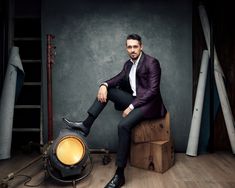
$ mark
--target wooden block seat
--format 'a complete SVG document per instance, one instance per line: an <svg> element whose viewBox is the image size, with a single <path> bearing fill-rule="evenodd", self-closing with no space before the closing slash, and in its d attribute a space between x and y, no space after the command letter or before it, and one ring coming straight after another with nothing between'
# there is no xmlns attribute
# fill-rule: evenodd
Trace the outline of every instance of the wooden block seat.
<svg viewBox="0 0 235 188"><path fill-rule="evenodd" d="M164 118L160 119L147 120L143 121L132 130L132 141L135 143L140 143L152 141L161 141L170 140L170 116L168 111Z"/></svg>
<svg viewBox="0 0 235 188"><path fill-rule="evenodd" d="M130 155L130 164L135 167L151 170L162 173L171 167L174 163L174 149L173 142L171 137L170 124L170 116L168 112L165 117L161 119L143 121L132 130L132 137Z"/></svg>

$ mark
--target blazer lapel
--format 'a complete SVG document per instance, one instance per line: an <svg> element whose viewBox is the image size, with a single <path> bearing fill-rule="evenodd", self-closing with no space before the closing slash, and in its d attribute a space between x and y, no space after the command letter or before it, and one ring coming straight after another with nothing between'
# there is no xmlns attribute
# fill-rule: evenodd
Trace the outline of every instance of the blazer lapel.
<svg viewBox="0 0 235 188"><path fill-rule="evenodd" d="M139 61L136 72L136 94L138 91L139 82L138 78L137 73L138 75L139 69L140 71L143 65L143 62L145 58L145 55L143 51L142 54L142 55Z"/></svg>
<svg viewBox="0 0 235 188"><path fill-rule="evenodd" d="M126 75L125 76L125 80L129 82L129 74L132 66L132 62L129 60L127 64Z"/></svg>
<svg viewBox="0 0 235 188"><path fill-rule="evenodd" d="M132 65L132 63L129 59L127 66L127 74L129 75Z"/></svg>
<svg viewBox="0 0 235 188"><path fill-rule="evenodd" d="M145 55L143 51L142 54L142 55L139 61L136 72L138 72L138 71L141 67L143 64L144 59Z"/></svg>

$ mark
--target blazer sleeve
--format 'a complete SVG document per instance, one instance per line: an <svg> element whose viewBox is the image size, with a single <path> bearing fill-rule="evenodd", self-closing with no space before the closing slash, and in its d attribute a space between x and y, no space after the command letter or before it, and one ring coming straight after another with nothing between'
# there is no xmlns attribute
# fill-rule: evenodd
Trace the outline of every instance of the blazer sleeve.
<svg viewBox="0 0 235 188"><path fill-rule="evenodd" d="M104 81L108 84L108 87L114 87L118 85L119 83L120 85L120 83L125 76L125 71L126 73L125 68L126 70L126 64L124 64L122 71L112 78L108 80Z"/></svg>
<svg viewBox="0 0 235 188"><path fill-rule="evenodd" d="M158 95L159 95L160 87L161 70L159 62L156 60L155 60L151 62L148 67L148 76L147 81L148 87L147 87L144 89L137 91L137 97L133 100L132 104L134 107L134 108L142 106L150 102Z"/></svg>

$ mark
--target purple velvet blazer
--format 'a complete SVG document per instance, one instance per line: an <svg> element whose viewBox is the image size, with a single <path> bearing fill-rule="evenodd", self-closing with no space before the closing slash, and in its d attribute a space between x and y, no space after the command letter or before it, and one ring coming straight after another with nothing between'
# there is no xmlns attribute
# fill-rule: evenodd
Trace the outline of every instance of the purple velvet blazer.
<svg viewBox="0 0 235 188"><path fill-rule="evenodd" d="M163 103L160 91L160 87L161 69L158 60L148 55L143 52L136 70L136 98L132 100L132 104L135 108L139 108L143 111L145 118L159 118L164 117L166 113L166 109ZM132 66L132 62L129 60L125 63L121 72L112 78L105 82L108 83L108 87L117 87L121 85L129 85L129 76L130 70ZM130 91L130 86L129 89L125 89Z"/></svg>

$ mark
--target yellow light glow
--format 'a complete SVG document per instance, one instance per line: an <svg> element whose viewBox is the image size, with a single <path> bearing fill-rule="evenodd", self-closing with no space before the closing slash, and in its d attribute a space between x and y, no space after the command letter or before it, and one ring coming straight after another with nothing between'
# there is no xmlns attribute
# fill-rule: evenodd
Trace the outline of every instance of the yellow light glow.
<svg viewBox="0 0 235 188"><path fill-rule="evenodd" d="M83 143L79 138L71 136L69 136L64 138L63 138L58 145L56 149L56 155L60 162L66 165L74 165L78 163L83 157L85 153L85 147Z"/></svg>

